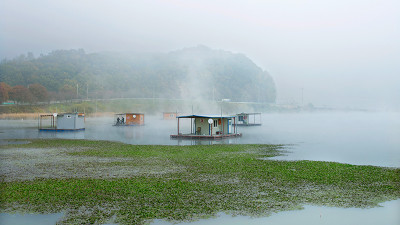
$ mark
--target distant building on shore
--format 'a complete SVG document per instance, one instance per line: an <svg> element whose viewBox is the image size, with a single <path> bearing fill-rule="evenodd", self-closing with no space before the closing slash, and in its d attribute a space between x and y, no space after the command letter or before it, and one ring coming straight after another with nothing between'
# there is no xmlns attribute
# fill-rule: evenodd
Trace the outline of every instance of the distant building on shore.
<svg viewBox="0 0 400 225"><path fill-rule="evenodd" d="M179 113L177 112L163 112L163 119L166 120L175 120L179 115Z"/></svg>
<svg viewBox="0 0 400 225"><path fill-rule="evenodd" d="M235 125L238 126L261 126L261 113L238 113L240 114L236 114L236 121Z"/></svg>

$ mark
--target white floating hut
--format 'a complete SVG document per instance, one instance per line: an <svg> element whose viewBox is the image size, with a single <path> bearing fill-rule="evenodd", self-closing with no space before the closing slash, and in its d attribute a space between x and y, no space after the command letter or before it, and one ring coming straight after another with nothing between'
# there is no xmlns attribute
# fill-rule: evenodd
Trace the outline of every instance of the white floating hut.
<svg viewBox="0 0 400 225"><path fill-rule="evenodd" d="M39 116L38 129L41 131L74 131L85 130L85 114L83 113L63 113L59 114L55 113L53 114L44 114ZM50 119L50 123L46 123L46 119L48 120L49 117Z"/></svg>

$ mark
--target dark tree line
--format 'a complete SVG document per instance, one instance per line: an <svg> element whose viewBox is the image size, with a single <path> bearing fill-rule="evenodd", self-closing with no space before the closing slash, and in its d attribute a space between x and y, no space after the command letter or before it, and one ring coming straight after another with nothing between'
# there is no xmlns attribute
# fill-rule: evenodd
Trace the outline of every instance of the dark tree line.
<svg viewBox="0 0 400 225"><path fill-rule="evenodd" d="M160 54L127 54L109 52L88 54L83 50L59 50L37 57L30 53L10 60L3 60L0 64L0 81L11 86L11 90L7 87L0 90L2 96L8 95L8 99L20 102L30 102L54 100L64 100L90 98L131 97L189 98L215 99L214 100L227 98L235 101L274 102L276 94L275 86L272 77L243 55L220 50L213 50L203 46L193 47L173 52Z"/></svg>
<svg viewBox="0 0 400 225"><path fill-rule="evenodd" d="M8 101L12 101L16 103L26 103L45 102L49 100L49 95L47 90L43 85L39 84L31 84L26 87L22 85L17 85L12 87L6 83L4 82L0 82L0 103L3 103Z"/></svg>

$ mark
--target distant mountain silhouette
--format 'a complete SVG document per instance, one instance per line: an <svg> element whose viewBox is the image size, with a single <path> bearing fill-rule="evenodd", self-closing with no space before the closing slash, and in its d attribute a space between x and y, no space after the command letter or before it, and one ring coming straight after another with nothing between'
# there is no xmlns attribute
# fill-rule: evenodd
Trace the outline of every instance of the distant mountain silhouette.
<svg viewBox="0 0 400 225"><path fill-rule="evenodd" d="M148 97L198 99L213 100L230 99L234 101L275 102L276 91L274 82L270 75L255 64L243 54L235 54L228 51L211 49L205 46L200 45L196 47L187 48L167 53L144 54L132 53L104 52L87 54L84 50L57 50L45 55L36 58L30 53L26 56L21 56L11 60L3 60L0 64L0 80L12 86L19 85L28 85L34 83L42 84L50 91L57 93L68 88L75 90L78 83L80 96L85 96L88 87L90 97L100 98L105 97Z"/></svg>

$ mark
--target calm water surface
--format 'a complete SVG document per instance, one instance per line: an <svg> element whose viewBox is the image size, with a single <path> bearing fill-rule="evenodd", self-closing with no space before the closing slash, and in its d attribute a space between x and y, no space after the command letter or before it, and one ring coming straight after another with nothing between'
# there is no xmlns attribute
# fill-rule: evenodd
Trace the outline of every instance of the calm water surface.
<svg viewBox="0 0 400 225"><path fill-rule="evenodd" d="M113 118L86 118L86 131L72 132L38 132L37 127L37 121L14 121L0 120L0 144L6 144L5 139L44 138L55 138L105 140L118 141L130 144L182 145L205 144L252 144L256 143L265 144L287 144L290 152L285 156L275 157L275 159L286 160L308 160L331 161L361 165L372 165L390 167L400 167L400 113L376 112L331 112L327 113L300 113L262 114L262 126L254 127L239 127L239 132L243 134L241 138L218 141L172 140L168 136L177 132L177 121L168 121L162 120L158 117L145 117L146 126L137 127L112 127ZM203 220L191 224L329 224L381 224L396 225L400 224L399 214L400 210L400 200L384 203L382 207L370 209L346 209L310 206L305 206L305 210L283 212L264 218L233 217L223 214L215 219ZM157 219L154 224L171 224ZM0 214L0 222L5 218L5 214ZM182 124L181 130L190 130L189 126L185 128Z"/></svg>
<svg viewBox="0 0 400 225"><path fill-rule="evenodd" d="M160 117L145 117L146 126L136 127L118 127L112 126L113 118L86 118L86 131L70 132L39 132L37 128L37 121L17 120L19 121L0 120L0 145L2 139L45 138L57 138L103 140L119 141L130 144L146 145L150 144L163 145L223 144L251 144L255 143L266 144L288 144L290 153L286 156L278 157L276 159L295 160L308 160L331 161L362 165L370 165L394 167L400 167L400 113L391 113L338 112L334 113L296 113L274 114L263 114L262 126L254 127L239 127L238 131L244 135L240 138L226 139L221 141L171 140L169 135L177 133L177 125L176 121L161 120ZM190 125L181 125L181 130L190 131Z"/></svg>
<svg viewBox="0 0 400 225"><path fill-rule="evenodd" d="M215 218L206 219L188 223L173 223L161 220L155 220L152 225L222 225L288 225L296 224L313 225L377 225L381 224L390 225L398 225L400 221L400 215L398 210L400 206L400 200L383 203L383 207L368 209L351 208L347 209L331 207L322 207L306 205L303 210L299 210L280 212L267 217L253 218L245 216L237 216L233 217L222 213Z"/></svg>
<svg viewBox="0 0 400 225"><path fill-rule="evenodd" d="M15 213L17 214L0 213L0 224L5 225L53 225L63 217L63 213L47 214L23 214Z"/></svg>

